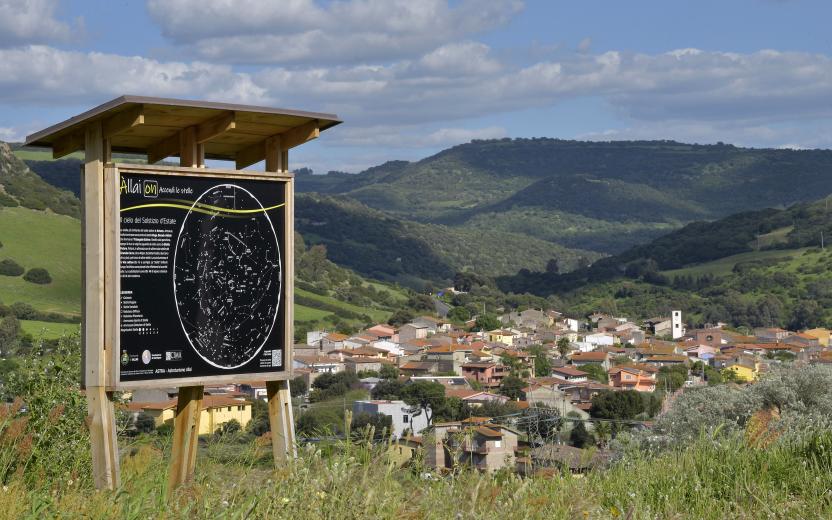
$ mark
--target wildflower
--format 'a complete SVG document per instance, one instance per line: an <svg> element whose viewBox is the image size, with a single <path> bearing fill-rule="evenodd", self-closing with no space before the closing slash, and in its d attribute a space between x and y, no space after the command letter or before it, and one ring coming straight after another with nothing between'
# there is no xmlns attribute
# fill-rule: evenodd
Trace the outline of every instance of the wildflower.
<svg viewBox="0 0 832 520"><path fill-rule="evenodd" d="M223 500L222 503L223 507L227 507L229 506L229 502L227 500Z"/></svg>
<svg viewBox="0 0 832 520"><path fill-rule="evenodd" d="M282 503L284 504L288 504L290 502L289 498L285 497L282 498Z"/></svg>
<svg viewBox="0 0 832 520"><path fill-rule="evenodd" d="M8 492L8 486L4 485L3 486L3 490L4 492Z"/></svg>

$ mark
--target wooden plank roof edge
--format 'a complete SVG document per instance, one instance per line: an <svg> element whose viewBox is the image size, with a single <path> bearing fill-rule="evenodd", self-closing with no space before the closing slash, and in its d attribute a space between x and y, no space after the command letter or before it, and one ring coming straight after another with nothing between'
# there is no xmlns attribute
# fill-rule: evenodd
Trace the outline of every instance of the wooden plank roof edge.
<svg viewBox="0 0 832 520"><path fill-rule="evenodd" d="M24 145L29 146L50 146L50 143L39 143L39 141L86 121L93 120L97 117L123 105L132 104L140 104L174 106L232 111L292 116L319 120L321 130L325 130L343 122L334 114L322 113L280 108L196 100L188 100L129 95L123 95L70 118L27 136Z"/></svg>

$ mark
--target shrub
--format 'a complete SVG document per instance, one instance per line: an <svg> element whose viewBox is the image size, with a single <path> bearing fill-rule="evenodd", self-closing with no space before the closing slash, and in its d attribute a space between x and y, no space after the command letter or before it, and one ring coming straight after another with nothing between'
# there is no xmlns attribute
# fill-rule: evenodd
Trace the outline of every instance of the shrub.
<svg viewBox="0 0 832 520"><path fill-rule="evenodd" d="M155 419L150 415L144 412L140 412L137 417L135 423L135 427L137 432L142 433L151 433L156 430Z"/></svg>
<svg viewBox="0 0 832 520"><path fill-rule="evenodd" d="M44 285L52 282L52 278L46 269L42 268L32 268L25 274L23 278L27 281L32 283Z"/></svg>
<svg viewBox="0 0 832 520"><path fill-rule="evenodd" d="M16 277L22 275L25 271L23 267L18 264L13 260L9 259L5 259L0 262L0 275Z"/></svg>

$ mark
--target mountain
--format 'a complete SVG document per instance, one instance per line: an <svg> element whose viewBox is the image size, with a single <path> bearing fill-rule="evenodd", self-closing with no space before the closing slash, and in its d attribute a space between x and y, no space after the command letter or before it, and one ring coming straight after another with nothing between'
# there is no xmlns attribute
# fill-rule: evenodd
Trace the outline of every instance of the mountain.
<svg viewBox="0 0 832 520"><path fill-rule="evenodd" d="M514 273L523 268L543 269L551 258L557 258L561 269L567 270L600 257L597 253L566 248L553 243L524 235L486 229L471 229L432 224L425 224L396 218L348 198L308 193L296 197L296 228L309 243L326 245L328 256L335 262L370 277L383 280L393 280L413 286L418 286L426 281L450 280L457 271L470 270L483 275L492 276Z"/></svg>
<svg viewBox="0 0 832 520"><path fill-rule="evenodd" d="M73 217L80 218L80 201L72 192L58 188L45 181L35 173L20 159L16 156L8 144L0 142L0 206L13 207L21 206L27 208L39 210L50 210L56 213ZM79 169L75 168L76 176L80 176Z"/></svg>
<svg viewBox="0 0 832 520"><path fill-rule="evenodd" d="M347 196L395 217L419 222L521 234L575 248L614 253L654 238L691 221L714 219L745 210L784 206L812 200L832 191L832 150L810 150L750 149L721 144L701 145L662 141L588 142L541 138L529 139L480 140L454 147L417 162L392 161L354 175L335 173L323 176L308 175L298 178L298 190Z"/></svg>
<svg viewBox="0 0 832 520"><path fill-rule="evenodd" d="M563 274L540 272L525 272L496 279L502 291L521 293L528 292L540 296L558 295L576 313L598 310L640 318L666 314L673 308L683 309L690 323L701 325L721 321L737 326L786 326L794 329L832 325L832 250L826 247L832 232L832 210L826 199L817 202L796 204L785 209L767 209L736 214L713 222L695 222L650 242L598 261L591 266Z"/></svg>

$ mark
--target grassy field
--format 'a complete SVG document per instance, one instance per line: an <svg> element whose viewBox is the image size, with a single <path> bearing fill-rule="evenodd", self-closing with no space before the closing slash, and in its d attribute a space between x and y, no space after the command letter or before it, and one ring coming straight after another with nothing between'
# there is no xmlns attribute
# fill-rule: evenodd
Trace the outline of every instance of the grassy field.
<svg viewBox="0 0 832 520"><path fill-rule="evenodd" d="M47 339L52 339L79 332L80 330L80 324L64 323L56 323L31 320L20 320L22 330L26 333L30 334L36 339L40 338Z"/></svg>
<svg viewBox="0 0 832 520"><path fill-rule="evenodd" d="M296 295L302 296L344 309L344 310L361 314L366 314L371 317L374 321L385 321L390 317L390 312L382 309L367 308L354 305L341 301L329 296L325 296L317 294L297 288L295 290Z"/></svg>
<svg viewBox="0 0 832 520"><path fill-rule="evenodd" d="M294 306L294 317L296 321L315 321L320 320L331 313L326 311L296 304Z"/></svg>
<svg viewBox="0 0 832 520"><path fill-rule="evenodd" d="M37 285L26 281L21 277L0 276L0 301L6 304L25 302L42 311L80 314L81 266L80 245L81 241L80 222L71 217L19 207L0 209L0 241L4 245L0 250L0 259L10 258L26 268L42 267L48 270L53 280L49 285Z"/></svg>
<svg viewBox="0 0 832 520"><path fill-rule="evenodd" d="M797 258L809 248L800 248L802 249L757 251L734 255L709 262L690 267L666 271L662 273L672 279L674 276L701 276L707 274L711 274L715 276L723 276L730 275L734 266L738 263L759 260L763 260L788 257L792 259Z"/></svg>

